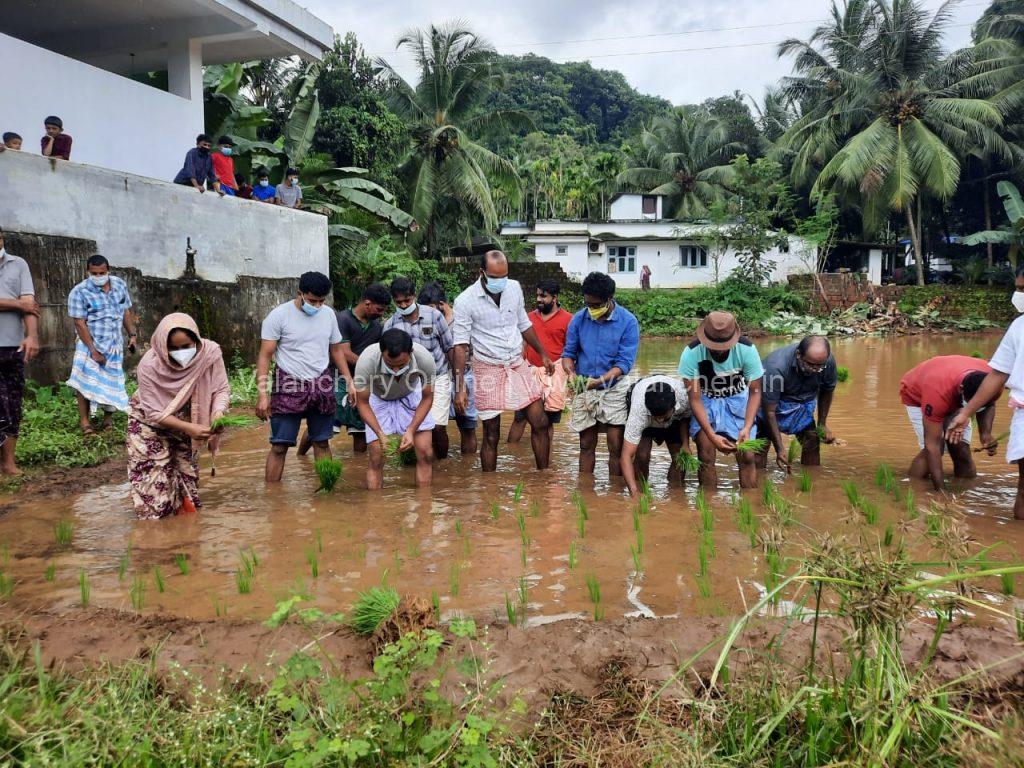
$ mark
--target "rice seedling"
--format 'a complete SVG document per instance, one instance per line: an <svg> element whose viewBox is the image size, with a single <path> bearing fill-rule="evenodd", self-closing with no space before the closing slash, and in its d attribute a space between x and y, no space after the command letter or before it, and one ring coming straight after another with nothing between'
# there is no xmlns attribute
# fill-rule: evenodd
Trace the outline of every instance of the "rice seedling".
<svg viewBox="0 0 1024 768"><path fill-rule="evenodd" d="M644 549L644 535L642 529L637 529L635 532L635 542L638 553L643 553Z"/></svg>
<svg viewBox="0 0 1024 768"><path fill-rule="evenodd" d="M845 382L849 380L850 374L849 368L844 366L837 366L836 372L837 382Z"/></svg>
<svg viewBox="0 0 1024 768"><path fill-rule="evenodd" d="M630 544L630 552L635 572L639 572L642 570L641 566L640 557L640 553L637 548L636 544Z"/></svg>
<svg viewBox="0 0 1024 768"><path fill-rule="evenodd" d="M436 589L431 591L431 603L435 618L435 620L440 621L440 599Z"/></svg>
<svg viewBox="0 0 1024 768"><path fill-rule="evenodd" d="M258 564L258 560L254 550L250 547L248 551L239 550L240 565L242 570L250 577L254 576L256 567Z"/></svg>
<svg viewBox="0 0 1024 768"><path fill-rule="evenodd" d="M490 506L490 515L493 520L497 520L500 515L500 510L499 506L497 502L492 502Z"/></svg>
<svg viewBox="0 0 1024 768"><path fill-rule="evenodd" d="M736 452L758 453L762 453L767 449L769 441L765 438L755 438L741 442L736 445Z"/></svg>
<svg viewBox="0 0 1024 768"><path fill-rule="evenodd" d="M319 574L319 551L314 547L307 548L305 555L307 563L310 569L311 577L314 578L318 578Z"/></svg>
<svg viewBox="0 0 1024 768"><path fill-rule="evenodd" d="M507 619L510 627L516 627L518 623L518 616L517 611L509 595L506 592L505 597L505 603Z"/></svg>
<svg viewBox="0 0 1024 768"><path fill-rule="evenodd" d="M791 467L801 455L802 446L798 440L794 438L789 443L787 455L787 462Z"/></svg>
<svg viewBox="0 0 1024 768"><path fill-rule="evenodd" d="M71 544L73 538L74 528L73 523L69 520L62 518L54 525L54 534L56 542L59 546L67 546Z"/></svg>
<svg viewBox="0 0 1024 768"><path fill-rule="evenodd" d="M154 566L153 573L154 582L158 593L165 593L165 579L159 566Z"/></svg>
<svg viewBox="0 0 1024 768"><path fill-rule="evenodd" d="M1000 576L1002 593L1007 596L1013 596L1015 592L1015 582L1013 574L1003 573Z"/></svg>
<svg viewBox="0 0 1024 768"><path fill-rule="evenodd" d="M816 433L821 444L823 444L826 439L826 431L824 427L820 424L816 426Z"/></svg>
<svg viewBox="0 0 1024 768"><path fill-rule="evenodd" d="M896 493L898 488L896 479L892 469L888 464L883 462L877 466L875 479L876 485L887 493Z"/></svg>
<svg viewBox="0 0 1024 768"><path fill-rule="evenodd" d="M798 490L803 493L809 493L812 489L812 476L805 470L802 469L798 477Z"/></svg>
<svg viewBox="0 0 1024 768"><path fill-rule="evenodd" d="M13 593L15 582L14 577L4 572L0 571L0 598L9 598Z"/></svg>
<svg viewBox="0 0 1024 768"><path fill-rule="evenodd" d="M705 577L709 574L708 563L708 553L706 547L705 542L701 541L698 548L698 576Z"/></svg>
<svg viewBox="0 0 1024 768"><path fill-rule="evenodd" d="M890 523L886 527L883 540L884 546L888 547L892 546L894 538L894 526Z"/></svg>
<svg viewBox="0 0 1024 768"><path fill-rule="evenodd" d="M90 601L91 587L88 580L88 575L84 569L80 569L78 579L80 590L80 601L82 607L87 607Z"/></svg>
<svg viewBox="0 0 1024 768"><path fill-rule="evenodd" d="M456 520L454 528L456 535L461 536L463 530L461 520Z"/></svg>
<svg viewBox="0 0 1024 768"><path fill-rule="evenodd" d="M602 604L601 591L600 584L595 574L591 573L585 577L589 598L594 608L594 617L595 621L600 620L604 617L604 608Z"/></svg>
<svg viewBox="0 0 1024 768"><path fill-rule="evenodd" d="M520 549L520 554L521 566L525 569L528 563L528 549L526 545L522 545Z"/></svg>
<svg viewBox="0 0 1024 768"><path fill-rule="evenodd" d="M637 499L637 503L634 509L634 515L647 515L650 511L650 496L642 493Z"/></svg>
<svg viewBox="0 0 1024 768"><path fill-rule="evenodd" d="M461 575L461 565L457 562L450 563L449 572L449 592L452 597L458 596L460 591Z"/></svg>
<svg viewBox="0 0 1024 768"><path fill-rule="evenodd" d="M380 586L371 588L359 594L353 606L349 620L349 626L358 634L365 636L373 635L380 626L392 615L399 605L400 599L398 594L393 588Z"/></svg>
<svg viewBox="0 0 1024 768"><path fill-rule="evenodd" d="M525 612L525 607L528 603L528 583L526 577L521 575L518 584L518 594L520 605L523 606Z"/></svg>
<svg viewBox="0 0 1024 768"><path fill-rule="evenodd" d="M942 534L942 521L941 514L932 511L927 513L925 517L926 529L927 535L932 538L939 538Z"/></svg>
<svg viewBox="0 0 1024 768"><path fill-rule="evenodd" d="M586 376L578 375L574 375L567 381L567 390L570 396L574 397L587 391L588 378Z"/></svg>
<svg viewBox="0 0 1024 768"><path fill-rule="evenodd" d="M401 451L400 447L403 436L396 434L388 436L384 450L384 454L387 465L396 468L414 466L416 463L416 455L414 447Z"/></svg>
<svg viewBox="0 0 1024 768"><path fill-rule="evenodd" d="M213 601L214 603L216 617L226 617L228 614L228 606L225 598L219 598L215 597Z"/></svg>
<svg viewBox="0 0 1024 768"><path fill-rule="evenodd" d="M188 575L190 567L188 557L185 553L175 553L173 557L174 562L182 575Z"/></svg>
<svg viewBox="0 0 1024 768"><path fill-rule="evenodd" d="M244 569L238 569L235 574L235 579L237 591L240 594L247 594L251 593L252 575Z"/></svg>
<svg viewBox="0 0 1024 768"><path fill-rule="evenodd" d="M651 488L647 477L639 477L639 486L640 492L642 497L646 497L649 504L651 497Z"/></svg>
<svg viewBox="0 0 1024 768"><path fill-rule="evenodd" d="M703 488L699 488L696 495L695 503L701 518L702 531L706 535L711 533L713 528L713 515L705 495Z"/></svg>
<svg viewBox="0 0 1024 768"><path fill-rule="evenodd" d="M995 437L990 445L997 445L1004 442L1008 439L1010 435L1009 430ZM973 449L975 453L981 452L987 449L988 445Z"/></svg>
<svg viewBox="0 0 1024 768"><path fill-rule="evenodd" d="M792 505L781 494L776 486L770 478L766 477L763 488L762 499L764 506L775 513L781 524L787 526L793 523Z"/></svg>
<svg viewBox="0 0 1024 768"><path fill-rule="evenodd" d="M320 483L317 493L330 493L334 488L342 474L342 465L340 460L327 457L315 460L314 467Z"/></svg>
<svg viewBox="0 0 1024 768"><path fill-rule="evenodd" d="M866 523L870 525L876 524L878 520L879 508L877 504L861 496L858 505L858 509L863 516Z"/></svg>
<svg viewBox="0 0 1024 768"><path fill-rule="evenodd" d="M526 528L526 523L524 515L519 511L516 516L517 525L520 533L520 537L522 545L525 548L530 546L531 540Z"/></svg>
<svg viewBox="0 0 1024 768"><path fill-rule="evenodd" d="M52 562L48 564L44 574L44 580L48 582L52 582L55 580L56 570L56 565Z"/></svg>
<svg viewBox="0 0 1024 768"><path fill-rule="evenodd" d="M210 427L211 431L215 432L230 428L234 429L251 427L258 424L259 420L251 416L239 414L226 414L212 421Z"/></svg>
<svg viewBox="0 0 1024 768"><path fill-rule="evenodd" d="M859 488L855 482L851 480L842 480L841 485L850 505L854 507L858 507L861 496Z"/></svg>
<svg viewBox="0 0 1024 768"><path fill-rule="evenodd" d="M135 610L140 610L143 608L145 595L145 582L143 576L136 576L133 580L129 588L129 593L131 604Z"/></svg>
<svg viewBox="0 0 1024 768"><path fill-rule="evenodd" d="M585 535L587 516L584 510L579 510L577 517L577 529L580 537L585 539Z"/></svg>
<svg viewBox="0 0 1024 768"><path fill-rule="evenodd" d="M904 503L906 510L908 520L916 520L919 516L919 512L917 508L913 489L907 488L904 498Z"/></svg>
<svg viewBox="0 0 1024 768"><path fill-rule="evenodd" d="M570 542L568 557L568 566L569 570L575 570L578 563L578 554L577 545L575 540Z"/></svg>
<svg viewBox="0 0 1024 768"><path fill-rule="evenodd" d="M513 501L518 504L522 498L525 488L525 484L523 481L519 481L515 487L513 495Z"/></svg>
<svg viewBox="0 0 1024 768"><path fill-rule="evenodd" d="M577 515L585 519L589 519L586 505L581 493L577 490L572 493L571 500L577 511Z"/></svg>
<svg viewBox="0 0 1024 768"><path fill-rule="evenodd" d="M323 553L323 545L322 532L319 528L314 531L314 541L318 552Z"/></svg>
<svg viewBox="0 0 1024 768"><path fill-rule="evenodd" d="M701 464L699 458L693 454L684 450L680 450L676 457L675 463L676 468L685 473L695 473L699 471Z"/></svg>
<svg viewBox="0 0 1024 768"><path fill-rule="evenodd" d="M118 578L119 582L124 580L127 570L130 564L132 547L130 541L124 553L119 557L118 572Z"/></svg>

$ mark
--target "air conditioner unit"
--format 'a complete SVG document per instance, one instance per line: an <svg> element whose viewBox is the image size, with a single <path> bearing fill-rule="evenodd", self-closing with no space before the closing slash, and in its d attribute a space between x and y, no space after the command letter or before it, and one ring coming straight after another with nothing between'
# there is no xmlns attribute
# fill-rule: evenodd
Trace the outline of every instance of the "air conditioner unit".
<svg viewBox="0 0 1024 768"><path fill-rule="evenodd" d="M591 254L603 254L605 251L605 245L603 242L596 240L589 240L588 245L588 252Z"/></svg>

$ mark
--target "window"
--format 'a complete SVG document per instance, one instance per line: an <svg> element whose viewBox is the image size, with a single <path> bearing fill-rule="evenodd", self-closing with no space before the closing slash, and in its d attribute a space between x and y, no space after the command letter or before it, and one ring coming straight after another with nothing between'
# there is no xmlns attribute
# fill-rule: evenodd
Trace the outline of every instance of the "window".
<svg viewBox="0 0 1024 768"><path fill-rule="evenodd" d="M555 252L556 256L567 256L567 245L555 245Z"/></svg>
<svg viewBox="0 0 1024 768"><path fill-rule="evenodd" d="M657 197L652 195L644 195L642 198L642 214L646 216L647 215L655 216L657 213Z"/></svg>
<svg viewBox="0 0 1024 768"><path fill-rule="evenodd" d="M609 274L618 273L636 273L636 246L608 246L608 270Z"/></svg>
<svg viewBox="0 0 1024 768"><path fill-rule="evenodd" d="M707 266L707 252L704 247L696 245L680 245L680 265L683 267L689 267L694 268Z"/></svg>

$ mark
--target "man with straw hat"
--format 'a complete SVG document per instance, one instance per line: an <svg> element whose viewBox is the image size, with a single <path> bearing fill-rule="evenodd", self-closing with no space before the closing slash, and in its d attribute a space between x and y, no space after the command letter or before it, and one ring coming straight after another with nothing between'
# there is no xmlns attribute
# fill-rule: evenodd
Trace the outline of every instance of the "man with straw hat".
<svg viewBox="0 0 1024 768"><path fill-rule="evenodd" d="M693 417L690 426L690 433L696 440L700 463L699 480L701 484L712 488L717 485L716 452L736 453L742 488L753 488L758 484L754 452L737 450L737 445L756 437L755 420L761 404L761 387L764 371L758 351L752 342L742 335L734 315L723 311L713 311L706 316L696 331L696 337L682 352L678 371L685 382Z"/></svg>

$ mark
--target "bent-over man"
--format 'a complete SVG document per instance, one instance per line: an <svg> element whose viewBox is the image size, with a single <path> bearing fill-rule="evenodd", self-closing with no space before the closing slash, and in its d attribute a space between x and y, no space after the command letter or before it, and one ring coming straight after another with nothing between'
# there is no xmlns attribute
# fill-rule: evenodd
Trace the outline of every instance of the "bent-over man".
<svg viewBox="0 0 1024 768"><path fill-rule="evenodd" d="M689 428L691 411L685 386L681 380L663 375L650 375L637 381L630 390L628 398L629 410L624 430L621 460L623 478L630 494L636 497L639 493L638 478L648 479L652 444L666 445L670 455L668 482L684 481L686 469L677 465L680 451L689 449Z"/></svg>

